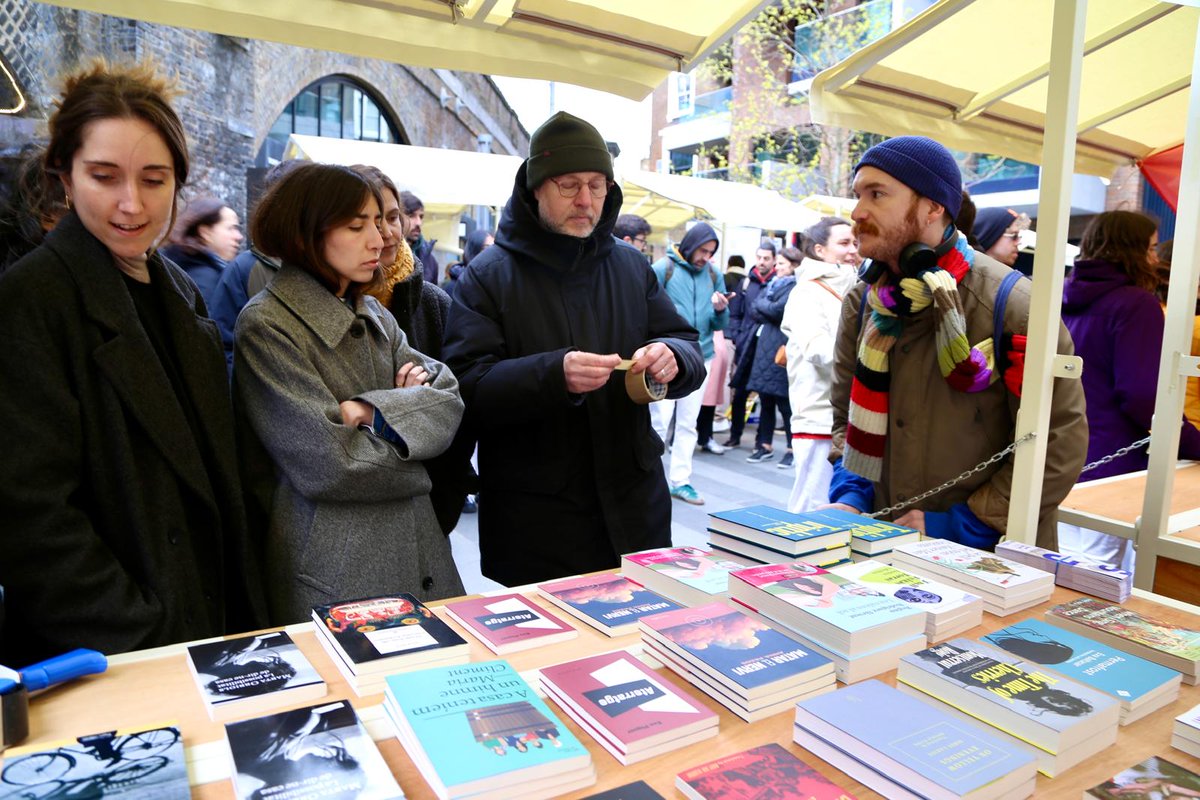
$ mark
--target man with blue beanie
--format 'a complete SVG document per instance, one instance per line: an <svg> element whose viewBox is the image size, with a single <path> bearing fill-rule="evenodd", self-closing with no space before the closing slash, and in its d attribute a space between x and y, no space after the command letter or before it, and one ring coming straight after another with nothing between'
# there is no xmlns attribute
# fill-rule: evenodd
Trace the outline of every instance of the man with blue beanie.
<svg viewBox="0 0 1200 800"><path fill-rule="evenodd" d="M1013 270L971 247L953 224L962 203L961 173L952 155L940 143L922 136L901 136L871 147L856 166L853 187L859 201L851 217L865 263L858 284L845 296L837 339L831 399L834 412L830 501L837 507L861 513L899 505L972 469L1012 442L1020 398L1030 298L1030 281L1004 282ZM919 529L927 535L990 550L1006 532L1014 458L1010 455L910 508L892 514L896 522ZM1039 546L1057 550L1056 509L1077 479L1085 457L1088 439L1082 386L1078 380L1055 380L1037 538ZM1058 353L1073 354L1073 346L1065 327L1059 326ZM992 313L1002 306L1000 326Z"/></svg>
<svg viewBox="0 0 1200 800"><path fill-rule="evenodd" d="M653 405L651 411L654 428L665 443L673 415L675 424L668 478L671 496L693 505L704 505L704 499L690 483L693 453L698 441L697 422L705 389L709 380L720 380L723 376L712 376L709 372L714 355L713 332L724 329L729 320L728 301L723 291L725 283L711 261L719 246L719 239L710 224L701 222L693 226L676 246L652 266L659 282L683 319L697 330L707 376L703 385L693 393L677 400L665 400ZM702 443L706 451L720 455L725 450L712 439L710 431L707 441Z"/></svg>

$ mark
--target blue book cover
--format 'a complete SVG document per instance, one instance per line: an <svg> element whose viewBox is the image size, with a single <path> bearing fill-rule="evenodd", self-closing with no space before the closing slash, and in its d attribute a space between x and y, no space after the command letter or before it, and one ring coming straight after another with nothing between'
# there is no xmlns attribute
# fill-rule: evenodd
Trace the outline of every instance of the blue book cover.
<svg viewBox="0 0 1200 800"><path fill-rule="evenodd" d="M1010 742L980 726L951 715L876 680L868 680L798 702L798 723L804 728L803 715L811 715L842 731L863 744L921 775L955 795L966 795L1024 768L1033 776L1034 760L1024 747ZM866 764L872 763L869 755L857 752L852 756Z"/></svg>
<svg viewBox="0 0 1200 800"><path fill-rule="evenodd" d="M765 505L755 505L739 509L710 513L714 529L723 532L736 534L738 528L747 529L778 537L793 543L804 542L829 537L823 545L845 544L849 541L849 527L845 521L827 516L825 512L792 513Z"/></svg>
<svg viewBox="0 0 1200 800"><path fill-rule="evenodd" d="M389 714L402 715L437 776L446 787L455 787L505 776L498 785L585 768L592 762L588 750L560 721L506 660L494 660L397 674L386 678L386 691Z"/></svg>
<svg viewBox="0 0 1200 800"><path fill-rule="evenodd" d="M1105 714L1117 704L1111 697L1023 662L1006 653L961 637L902 658L898 679L911 683L904 675L907 666L941 678L947 688L956 688L988 701L997 714L983 713L982 719L1009 733L1003 713L1010 712L1060 734L1073 729L1091 719ZM931 691L939 699L955 705L951 695Z"/></svg>
<svg viewBox="0 0 1200 800"><path fill-rule="evenodd" d="M810 673L815 677L833 671L832 662L827 658L746 614L724 603L717 602L698 608L688 608L651 617L643 621L644 625L742 688L749 690Z"/></svg>
<svg viewBox="0 0 1200 800"><path fill-rule="evenodd" d="M1031 618L982 637L983 641L1002 649L1025 661L1034 663L1125 702L1133 702L1169 683L1179 683L1181 675L1175 671L1035 618Z"/></svg>
<svg viewBox="0 0 1200 800"><path fill-rule="evenodd" d="M595 622L599 626L606 628L634 625L642 617L678 609L680 605L646 589L618 574L602 574L575 577L539 585L539 592Z"/></svg>

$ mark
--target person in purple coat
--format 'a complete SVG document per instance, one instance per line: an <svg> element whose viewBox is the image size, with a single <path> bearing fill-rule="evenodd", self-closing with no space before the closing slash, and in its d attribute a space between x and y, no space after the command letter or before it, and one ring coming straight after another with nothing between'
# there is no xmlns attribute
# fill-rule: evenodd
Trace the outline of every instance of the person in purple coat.
<svg viewBox="0 0 1200 800"><path fill-rule="evenodd" d="M1064 284L1062 318L1084 363L1083 384L1086 398L1089 435L1087 461L1091 463L1148 435L1153 417L1165 315L1153 291L1157 283L1157 223L1143 214L1130 211L1109 211L1096 216L1084 231L1075 265ZM1069 526L1060 526L1061 550L1100 559L1117 567L1132 568L1131 541L1089 531L1068 531ZM1142 470L1148 466L1148 452L1144 446L1086 473L1087 481ZM1178 456L1189 459L1200 459L1200 430L1183 420Z"/></svg>

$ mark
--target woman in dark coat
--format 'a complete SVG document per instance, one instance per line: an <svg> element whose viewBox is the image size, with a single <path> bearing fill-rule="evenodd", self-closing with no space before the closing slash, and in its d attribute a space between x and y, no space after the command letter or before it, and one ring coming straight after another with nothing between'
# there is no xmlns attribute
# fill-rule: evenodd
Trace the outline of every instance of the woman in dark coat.
<svg viewBox="0 0 1200 800"><path fill-rule="evenodd" d="M773 454L773 441L777 407L783 417L785 429L786 452L778 468L790 468L794 464L790 426L791 412L786 367L776 363L775 355L788 342L780 327L788 298L795 285L795 271L803 260L803 254L796 248L786 247L777 256L774 276L755 301L753 310L762 321L758 331L747 389L759 393L760 413L755 450L746 460L752 463L770 460Z"/></svg>
<svg viewBox="0 0 1200 800"><path fill-rule="evenodd" d="M194 199L179 216L171 234L171 244L163 249L163 255L185 270L198 287L207 307L212 307L217 286L228 263L235 258L244 239L236 212L214 197Z"/></svg>
<svg viewBox="0 0 1200 800"><path fill-rule="evenodd" d="M80 646L115 653L261 627L266 622L255 558L247 538L220 338L194 285L180 269L154 252L170 225L179 191L188 176L188 157L182 124L164 98L165 84L148 67L110 68L100 63L69 77L59 107L51 118L45 169L63 182L70 211L37 249L16 263L0 280L0 499L0 583L5 589L6 619L0 634L0 663L19 665Z"/></svg>

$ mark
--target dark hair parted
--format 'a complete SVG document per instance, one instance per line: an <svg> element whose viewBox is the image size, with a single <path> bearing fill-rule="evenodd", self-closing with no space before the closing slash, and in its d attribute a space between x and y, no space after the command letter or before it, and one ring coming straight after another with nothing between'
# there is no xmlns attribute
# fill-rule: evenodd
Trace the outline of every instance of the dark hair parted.
<svg viewBox="0 0 1200 800"><path fill-rule="evenodd" d="M651 225L642 217L635 214L621 214L614 225L613 234L617 239L623 239L627 237L631 240L640 236L647 237L651 232Z"/></svg>
<svg viewBox="0 0 1200 800"><path fill-rule="evenodd" d="M1150 241L1157 229L1157 223L1151 218L1139 212L1116 210L1100 213L1088 223L1080 241L1080 252L1077 260L1103 259L1117 266L1139 287L1154 292L1159 280L1155 267L1150 263L1149 254Z"/></svg>
<svg viewBox="0 0 1200 800"><path fill-rule="evenodd" d="M773 240L766 238L762 238L756 250L762 250L769 251L773 256L777 254L777 250L775 242Z"/></svg>
<svg viewBox="0 0 1200 800"><path fill-rule="evenodd" d="M852 223L840 217L825 216L805 231L804 255L815 260L821 260L814 250L817 245L826 246L835 227L843 225L852 227Z"/></svg>
<svg viewBox="0 0 1200 800"><path fill-rule="evenodd" d="M416 195L409 191L402 191L399 195L399 201L404 213L408 215L415 213L416 211L424 209L424 204Z"/></svg>
<svg viewBox="0 0 1200 800"><path fill-rule="evenodd" d="M382 170L372 165L357 164L350 167L378 185L381 191L385 189L391 192L400 204L401 193L398 189L395 184Z"/></svg>
<svg viewBox="0 0 1200 800"><path fill-rule="evenodd" d="M207 249L200 236L200 228L214 225L220 222L221 213L228 205L213 197L202 197L189 202L179 217L170 234L170 241L188 251L199 252Z"/></svg>
<svg viewBox="0 0 1200 800"><path fill-rule="evenodd" d="M274 256L309 273L332 293L337 294L340 281L338 274L324 259L324 242L329 231L354 219L368 199L373 198L381 212L383 207L382 197L375 183L355 170L345 166L310 163L298 167L271 186L258 205L251 224L250 232L257 248L266 255ZM377 270L374 279L368 284L351 283L346 292L346 297L355 298L372 288L381 278Z"/></svg>
<svg viewBox="0 0 1200 800"><path fill-rule="evenodd" d="M53 175L69 175L74 157L82 145L86 126L92 122L111 118L138 119L154 128L162 138L172 156L176 197L186 183L189 172L189 157L183 125L169 102L174 92L170 83L156 72L152 64L111 65L103 59L97 59L89 65L66 76L62 96L56 103L57 108L49 120L50 139L44 161L46 173Z"/></svg>
<svg viewBox="0 0 1200 800"><path fill-rule="evenodd" d="M788 246L781 249L778 255L781 256L791 263L794 269L798 269L803 261L805 256L804 252L797 248Z"/></svg>

